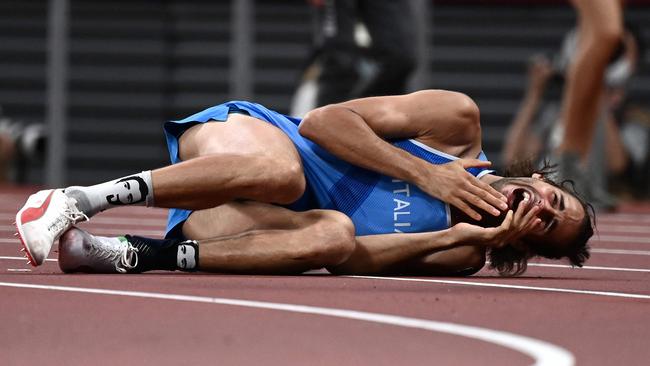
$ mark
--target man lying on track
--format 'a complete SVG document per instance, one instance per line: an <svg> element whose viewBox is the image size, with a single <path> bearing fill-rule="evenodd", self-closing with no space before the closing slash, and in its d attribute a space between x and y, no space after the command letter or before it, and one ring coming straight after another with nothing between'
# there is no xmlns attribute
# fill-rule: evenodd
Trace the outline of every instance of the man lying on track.
<svg viewBox="0 0 650 366"><path fill-rule="evenodd" d="M247 102L229 102L205 110L180 121L167 122L164 128L173 165L92 186L41 191L31 196L16 217L16 227L31 265L41 265L59 236L59 264L63 271L116 272L128 273L155 270L195 270L234 273L293 274L324 267L334 274L470 275L482 269L488 256L492 266L504 274L520 274L531 257L565 258L578 267L589 257L586 242L593 232L588 207L567 184L557 184L531 169L520 177L506 178L492 174L481 147L481 131L478 106L468 97L455 91L427 90L406 95L363 98L312 110L302 121L276 113L260 105ZM132 236L109 238L94 236L72 226L106 209L124 205L143 205L170 208L166 239L161 240Z"/></svg>

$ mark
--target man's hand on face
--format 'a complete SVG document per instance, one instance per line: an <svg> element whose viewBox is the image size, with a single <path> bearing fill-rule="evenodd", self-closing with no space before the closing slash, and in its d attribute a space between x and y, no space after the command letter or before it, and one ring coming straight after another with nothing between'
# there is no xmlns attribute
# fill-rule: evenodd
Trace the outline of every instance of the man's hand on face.
<svg viewBox="0 0 650 366"><path fill-rule="evenodd" d="M492 162L475 159L459 159L448 163L439 165L428 164L427 171L421 182L417 184L423 191L456 207L475 220L480 220L481 216L472 206L477 207L496 216L507 209L506 197L486 183L478 179L465 170L472 167L485 168L490 166Z"/></svg>
<svg viewBox="0 0 650 366"><path fill-rule="evenodd" d="M520 203L516 211L509 210L504 220L500 226L486 228L471 224L465 223L458 223L451 228L451 232L454 238L454 243L461 245L480 245L484 247L499 248L519 240L529 233L544 227L541 219L536 216L540 210L539 205L535 204L526 212L526 203L529 198L527 196L522 203Z"/></svg>

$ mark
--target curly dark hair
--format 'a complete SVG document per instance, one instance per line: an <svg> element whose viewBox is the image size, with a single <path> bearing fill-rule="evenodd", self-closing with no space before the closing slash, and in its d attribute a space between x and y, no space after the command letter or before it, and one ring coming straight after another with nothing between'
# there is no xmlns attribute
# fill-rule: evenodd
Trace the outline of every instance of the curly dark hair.
<svg viewBox="0 0 650 366"><path fill-rule="evenodd" d="M526 271L528 260L537 256L553 259L567 258L573 266L582 267L583 263L590 257L588 241L594 232L595 222L595 212L593 207L588 203L576 192L573 181L567 180L556 182L547 177L554 175L556 166L544 160L542 168L536 168L531 160L517 162L506 168L504 173L504 177L528 177L535 173L542 174L544 181L576 197L583 207L585 214L584 218L580 224L580 228L577 237L566 245L560 246L554 246L533 242L527 242L525 248L507 244L500 248L493 248L489 250L490 268L495 269L503 276L514 276L519 275Z"/></svg>

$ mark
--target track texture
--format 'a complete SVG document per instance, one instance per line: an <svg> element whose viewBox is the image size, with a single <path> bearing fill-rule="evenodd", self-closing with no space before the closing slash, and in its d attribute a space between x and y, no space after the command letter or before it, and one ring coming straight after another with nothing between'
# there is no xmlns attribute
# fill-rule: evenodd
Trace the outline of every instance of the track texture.
<svg viewBox="0 0 650 366"><path fill-rule="evenodd" d="M601 214L598 221L599 237L592 239L593 256L584 269L573 269L559 262L539 261L519 278L502 278L487 269L470 278L393 278L337 277L318 272L300 276L241 276L155 272L138 275L63 275L58 268L55 251L44 265L34 269L19 257L20 242L13 236L12 218L33 189L0 186L0 365L131 365L213 364L224 365L477 365L575 364L580 365L646 365L650 357L650 204L630 204L614 214ZM137 208L108 210L80 226L98 235L136 234L154 236L163 235L165 210ZM433 322L479 328L462 335L451 329L428 329ZM532 352L522 349L521 337L543 344L531 346ZM499 344L502 333L514 336ZM485 330L485 340L476 339Z"/></svg>

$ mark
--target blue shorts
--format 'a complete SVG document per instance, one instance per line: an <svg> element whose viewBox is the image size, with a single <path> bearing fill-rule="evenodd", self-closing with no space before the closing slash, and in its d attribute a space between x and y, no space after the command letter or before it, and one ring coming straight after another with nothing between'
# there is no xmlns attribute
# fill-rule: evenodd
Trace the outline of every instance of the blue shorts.
<svg viewBox="0 0 650 366"><path fill-rule="evenodd" d="M264 121L266 121L278 127L293 140L295 139L302 140L298 132L298 125L301 120L287 116L281 114L270 110L258 104L244 101L232 101L220 105L214 106L181 120L166 122L164 128L171 163L175 164L181 161L178 154L179 146L178 142L181 135L192 126L200 123L204 123L212 121L217 122L222 122L226 121L229 113L239 113L246 114ZM182 229L183 224L193 211L189 210L173 208L169 212L165 238L183 238ZM305 196L299 200L299 204L288 206L291 208L300 210L301 206L306 209L313 204L307 202L309 195L305 193Z"/></svg>

